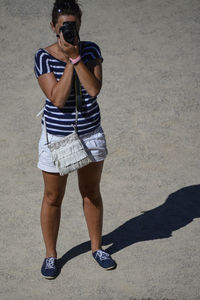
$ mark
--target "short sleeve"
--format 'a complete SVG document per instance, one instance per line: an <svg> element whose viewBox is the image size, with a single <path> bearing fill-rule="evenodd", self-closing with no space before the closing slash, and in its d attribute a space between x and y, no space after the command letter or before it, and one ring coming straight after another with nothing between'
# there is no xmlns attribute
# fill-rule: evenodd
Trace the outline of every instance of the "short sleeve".
<svg viewBox="0 0 200 300"><path fill-rule="evenodd" d="M35 55L35 62L34 71L37 78L41 75L52 72L49 63L49 57L48 53L43 50L44 49L39 49Z"/></svg>
<svg viewBox="0 0 200 300"><path fill-rule="evenodd" d="M96 43L90 42L83 42L82 48L81 51L81 56L84 61L84 62L88 62L89 60L100 59L102 63L103 61L103 59L100 48Z"/></svg>
<svg viewBox="0 0 200 300"><path fill-rule="evenodd" d="M103 63L103 59L100 48L97 44L93 43L93 46L95 59L100 59Z"/></svg>

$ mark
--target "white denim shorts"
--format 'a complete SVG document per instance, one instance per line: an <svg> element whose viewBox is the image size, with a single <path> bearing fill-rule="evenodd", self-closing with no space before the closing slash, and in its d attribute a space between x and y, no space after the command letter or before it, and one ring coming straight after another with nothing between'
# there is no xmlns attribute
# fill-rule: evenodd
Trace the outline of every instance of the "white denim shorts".
<svg viewBox="0 0 200 300"><path fill-rule="evenodd" d="M97 162L101 161L105 159L108 153L107 149L105 136L102 127L97 128L97 129L90 133L86 134L80 136L83 143L86 149L86 150L89 154L92 161L93 162ZM59 171L54 164L52 160L51 153L47 145L47 143L46 134L43 126L41 136L38 147L39 157L37 167L38 165L38 168L44 171L51 173L59 173ZM60 136L49 134L48 132L48 139L50 143L53 142L57 141L65 137Z"/></svg>

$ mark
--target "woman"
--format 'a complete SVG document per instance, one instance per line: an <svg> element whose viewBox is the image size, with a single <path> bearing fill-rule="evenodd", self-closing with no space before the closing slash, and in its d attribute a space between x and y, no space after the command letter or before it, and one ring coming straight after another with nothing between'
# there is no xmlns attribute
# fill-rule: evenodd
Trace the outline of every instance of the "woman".
<svg viewBox="0 0 200 300"><path fill-rule="evenodd" d="M38 166L42 171L44 182L44 194L41 212L41 226L46 249L46 255L41 270L42 275L46 278L54 278L58 276L60 270L57 258L56 245L60 221L61 204L65 191L68 175L60 176L56 167L52 161L51 154L47 146L47 142L44 127L44 119L49 142L53 142L73 132L73 125L75 121L75 109L74 74L76 73L81 83L82 101L82 111L78 113L78 133L89 151L92 162L88 165L78 170L78 178L79 188L83 201L84 212L91 241L91 248L93 256L100 266L107 270L115 268L116 264L109 254L102 250L101 245L103 208L100 190L100 182L103 165L104 160L107 154L106 143L104 134L100 124L100 114L99 107L97 103L97 96L101 90L102 80L102 60L100 49L95 43L89 42L79 42L78 34L81 24L81 20L82 12L76 0L56 1L53 8L51 26L57 37L57 41L53 44L43 49L39 49L35 56L35 73L39 83L40 87L46 96L46 101L43 116L43 129L39 144L39 157ZM72 44L68 42L64 39L62 30L60 30L64 22L74 22L77 32L77 34Z"/></svg>

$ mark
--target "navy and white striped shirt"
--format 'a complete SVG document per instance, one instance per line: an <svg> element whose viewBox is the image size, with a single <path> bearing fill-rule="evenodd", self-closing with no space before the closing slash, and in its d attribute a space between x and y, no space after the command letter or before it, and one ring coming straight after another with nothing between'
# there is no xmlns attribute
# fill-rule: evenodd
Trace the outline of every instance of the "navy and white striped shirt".
<svg viewBox="0 0 200 300"><path fill-rule="evenodd" d="M65 136L73 132L73 126L75 122L75 92L73 86L71 92L63 108L59 108L53 105L53 104L47 97L44 110L44 115L46 123L47 132L54 135L58 135ZM91 132L100 126L101 119L99 106L97 102L97 97L91 97L84 88L85 87L81 86L82 96L82 105L83 111L78 113L78 121L77 126L79 135L85 134ZM53 72L55 77L57 81L59 81L64 71L66 64L65 62L58 59L53 56L45 50L40 48L37 52L35 56L35 65L34 69L37 79L40 75L48 73ZM100 48L95 43L91 42L81 41L80 44L80 53L82 61L86 64L88 61L93 60L99 58L103 61L101 54Z"/></svg>

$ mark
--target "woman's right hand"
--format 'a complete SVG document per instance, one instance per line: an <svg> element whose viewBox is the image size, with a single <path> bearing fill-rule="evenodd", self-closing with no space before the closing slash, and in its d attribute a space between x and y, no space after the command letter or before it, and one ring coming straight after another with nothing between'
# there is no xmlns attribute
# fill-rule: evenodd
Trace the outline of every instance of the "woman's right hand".
<svg viewBox="0 0 200 300"><path fill-rule="evenodd" d="M58 38L58 43L62 51L65 56L65 57L69 62L69 58L75 59L76 58L79 56L79 47L77 43L77 45L73 45L65 41L63 36L62 32L61 32Z"/></svg>

